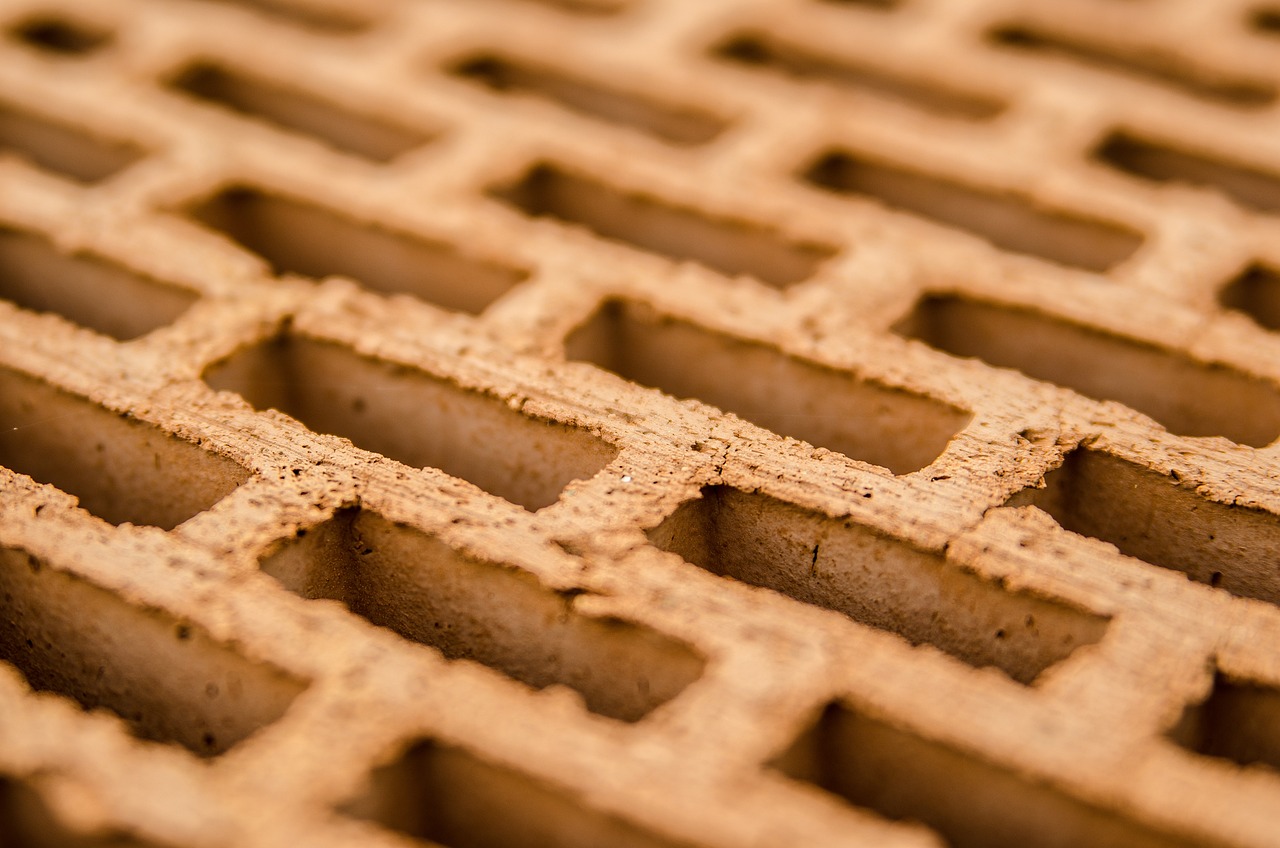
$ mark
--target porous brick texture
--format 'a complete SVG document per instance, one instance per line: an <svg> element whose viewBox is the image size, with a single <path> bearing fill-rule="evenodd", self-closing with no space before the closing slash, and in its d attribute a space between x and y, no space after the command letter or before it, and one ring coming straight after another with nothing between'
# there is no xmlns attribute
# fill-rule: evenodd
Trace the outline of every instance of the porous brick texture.
<svg viewBox="0 0 1280 848"><path fill-rule="evenodd" d="M1280 8L1239 0L1 0L0 46L0 844L22 848L293 848L443 846L1280 846L1280 218Z"/></svg>

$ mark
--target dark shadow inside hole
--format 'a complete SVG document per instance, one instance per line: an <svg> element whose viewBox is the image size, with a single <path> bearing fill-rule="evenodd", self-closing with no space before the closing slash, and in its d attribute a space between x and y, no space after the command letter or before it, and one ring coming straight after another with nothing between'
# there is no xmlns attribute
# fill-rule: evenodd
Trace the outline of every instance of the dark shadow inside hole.
<svg viewBox="0 0 1280 848"><path fill-rule="evenodd" d="M1142 235L1127 227L1068 211L1046 208L1034 199L1009 192L967 185L900 166L837 150L824 153L803 170L800 178L813 186L833 193L870 199L894 211L903 212L977 236L1004 251L1041 258L1062 265L1102 273L1128 259L1143 243Z"/></svg>
<svg viewBox="0 0 1280 848"><path fill-rule="evenodd" d="M223 235L267 261L277 275L288 273L318 279L334 276L345 276L375 291L387 294L411 294L445 309L477 314L528 277L527 271L480 258L444 242L349 217L343 212L305 200L246 185L233 185L188 206L185 211L195 221Z"/></svg>
<svg viewBox="0 0 1280 848"><path fill-rule="evenodd" d="M1189 842L1079 800L1052 786L996 764L985 762L981 756L925 737L837 701L824 708L816 723L772 764L791 778L816 786L853 804L889 819L922 823L936 830L953 848L1155 848L1186 848L1203 843Z"/></svg>
<svg viewBox="0 0 1280 848"><path fill-rule="evenodd" d="M106 709L118 715L139 738L180 745L201 757L220 756L254 733L280 719L306 683L268 664L251 660L198 627L159 610L136 606L122 597L15 548L0 548L0 659L14 664L33 689L70 698L86 709Z"/></svg>
<svg viewBox="0 0 1280 848"><path fill-rule="evenodd" d="M1280 771L1280 689L1235 680L1217 671L1207 698L1198 703L1189 705L1168 735L1172 741L1190 751L1206 756L1228 760L1242 766L1256 765Z"/></svg>
<svg viewBox="0 0 1280 848"><path fill-rule="evenodd" d="M362 449L375 452L413 467L431 467L467 481L492 494L533 511L555 504L572 482L591 478L617 457L617 447L586 428L521 413L498 396L465 387L422 370L363 355L343 345L287 333L269 341L243 349L206 370L205 381L214 389L236 392L257 410L274 409L293 417L314 432L345 437Z"/></svg>
<svg viewBox="0 0 1280 848"><path fill-rule="evenodd" d="M340 812L446 848L691 848L591 807L588 800L557 786L480 757L464 749L426 739L412 745L394 761L374 770L364 791L342 807Z"/></svg>
<svg viewBox="0 0 1280 848"><path fill-rule="evenodd" d="M897 474L911 473L933 463L971 419L969 412L927 396L898 389L796 357L762 343L745 340L664 315L636 301L611 300L568 337L566 358L593 363L626 379L683 398L695 398L783 436L800 439L858 460L884 466Z"/></svg>
<svg viewBox="0 0 1280 848"><path fill-rule="evenodd" d="M448 658L477 661L533 688L562 685L579 692L589 711L623 721L636 722L679 694L702 674L704 662L688 645L639 623L585 615L575 605L580 592L550 590L530 572L467 555L424 531L392 523L367 510L350 509L284 543L262 559L261 569L297 595L343 601L353 613L411 640L437 649Z"/></svg>
<svg viewBox="0 0 1280 848"><path fill-rule="evenodd" d="M37 788L36 780L26 781L0 775L0 833L5 848L168 848L162 844L142 839L117 829L109 828L81 834L60 822Z"/></svg>
<svg viewBox="0 0 1280 848"><path fill-rule="evenodd" d="M83 509L112 524L128 523L171 529L215 505L250 477L248 470L231 460L135 418L110 411L87 398L57 389L42 381L16 371L0 368L0 465L75 496Z"/></svg>
<svg viewBox="0 0 1280 848"><path fill-rule="evenodd" d="M1280 386L1230 365L1200 361L1180 351L1165 349L1144 341L1104 332L1090 326L1023 306L983 300L960 294L929 293L920 299L911 312L892 328L903 337L916 339L953 356L975 358L993 366L1016 369L1028 377L1052 383L1096 400L1120 402L1152 418L1174 434L1199 437L1221 436L1251 447L1264 447L1280 436Z"/></svg>
<svg viewBox="0 0 1280 848"><path fill-rule="evenodd" d="M1066 530L1110 543L1124 553L1159 567L1181 572L1194 580L1237 595L1280 604L1280 575L1274 565L1274 552L1280 548L1280 517L1257 509L1220 503L1198 493L1196 484L1140 466L1101 450L1079 448L1069 453L1059 467L1045 475L1043 488L1026 488L1009 499L1007 506L1036 506L1051 515Z"/></svg>
<svg viewBox="0 0 1280 848"><path fill-rule="evenodd" d="M107 258L84 252L66 252L51 239L40 233L7 228L0 224L0 297L31 311L55 313L75 323L121 341L134 339L173 322L197 300L197 293L137 273Z"/></svg>
<svg viewBox="0 0 1280 848"><path fill-rule="evenodd" d="M1028 592L1009 591L994 581L948 562L946 558L848 520L832 518L756 492L746 492L727 486L708 486L647 534L652 544L714 574L775 591L801 602L839 612L858 622L896 634L916 645L928 644L975 667L995 666L1020 683L1031 684L1048 668L1068 658L1080 647L1098 642L1106 632L1108 619Z"/></svg>
<svg viewBox="0 0 1280 848"><path fill-rule="evenodd" d="M486 52L464 58L450 64L448 70L457 76L484 86L496 92L534 96L555 103L564 108L591 118L641 131L673 144L696 145L710 142L726 128L726 122L703 109L675 103L658 102L648 97L600 83L590 78L493 52Z"/></svg>
<svg viewBox="0 0 1280 848"><path fill-rule="evenodd" d="M1262 263L1252 263L1222 289L1219 302L1225 307L1243 312L1264 328L1275 331L1280 329L1280 270Z"/></svg>
<svg viewBox="0 0 1280 848"><path fill-rule="evenodd" d="M311 92L251 74L224 63L202 60L188 65L170 79L168 84L175 90L242 115L294 132L314 138L341 152L357 155L379 163L388 162L429 142L433 137L432 133L383 116L351 109Z"/></svg>
<svg viewBox="0 0 1280 848"><path fill-rule="evenodd" d="M21 21L10 29L10 33L17 39L46 52L68 56L80 56L90 54L107 46L112 40L112 33L94 26L62 17L41 15Z"/></svg>
<svg viewBox="0 0 1280 848"><path fill-rule="evenodd" d="M581 227L598 236L676 261L692 261L727 276L749 275L781 290L810 278L824 261L838 253L834 247L791 238L779 229L746 220L717 218L692 208L673 205L657 197L616 188L606 182L548 161L535 165L513 183L492 188L488 194L531 217L545 217Z"/></svg>

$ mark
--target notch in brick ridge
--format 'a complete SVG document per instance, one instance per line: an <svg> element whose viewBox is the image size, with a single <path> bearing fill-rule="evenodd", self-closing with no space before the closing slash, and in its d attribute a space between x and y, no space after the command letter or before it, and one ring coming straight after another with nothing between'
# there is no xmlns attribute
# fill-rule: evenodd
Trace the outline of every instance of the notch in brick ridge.
<svg viewBox="0 0 1280 848"><path fill-rule="evenodd" d="M956 848L1069 848L1086 845L1101 848L1190 848L1194 844L1075 798L1013 769L984 761L977 755L900 727L896 723L839 701L827 705L816 721L772 765L787 776L818 787L854 805L893 820L919 822L935 830L947 844Z"/></svg>
<svg viewBox="0 0 1280 848"><path fill-rule="evenodd" d="M957 294L929 294L921 298L910 313L894 326L894 331L954 356L976 358L990 365L1016 369L1027 376L1053 383L1099 401L1117 401L1145 414L1175 434L1194 437L1221 436L1251 447L1264 447L1280 436L1280 388L1265 380L1223 364L1198 362L1187 355L1020 306L993 302Z"/></svg>
<svg viewBox="0 0 1280 848"><path fill-rule="evenodd" d="M836 248L811 242L794 240L777 229L744 220L713 218L698 210L677 206L649 194L623 190L561 164L548 161L537 163L513 183L489 189L489 195L530 216L550 218L583 228L598 236L678 262L690 260L729 277L748 275L781 290L812 277L819 265L837 253Z"/></svg>
<svg viewBox="0 0 1280 848"><path fill-rule="evenodd" d="M1267 80L1238 76L1225 71L1197 66L1190 60L1173 57L1168 53L1138 46L1126 48L1080 36L1056 33L1030 25L1008 24L993 28L988 37L992 43L1033 55L1056 57L1100 71L1122 74L1162 86L1189 96L1242 109L1259 109L1271 105L1277 98L1277 87Z"/></svg>
<svg viewBox="0 0 1280 848"><path fill-rule="evenodd" d="M1117 129L1108 134L1092 151L1091 157L1108 166L1140 179L1155 182L1176 182L1217 190L1245 208L1268 214L1280 214L1280 175L1250 165L1238 163L1172 144L1148 140L1140 134L1124 129Z"/></svg>
<svg viewBox="0 0 1280 848"><path fill-rule="evenodd" d="M500 93L535 96L587 117L637 130L674 144L691 146L707 143L724 131L726 122L705 110L680 104L658 102L648 97L604 85L592 79L490 50L476 53L450 63L448 70L455 75Z"/></svg>
<svg viewBox="0 0 1280 848"><path fill-rule="evenodd" d="M49 565L21 550L5 546L0 549L0 659L14 664L34 689L63 695L90 709L103 707L119 715L140 738L177 744L204 758L221 755L254 733L281 718L306 684L273 666L249 660L197 627L156 609L135 606L114 593Z"/></svg>
<svg viewBox="0 0 1280 848"><path fill-rule="evenodd" d="M701 675L704 661L687 645L638 623L582 615L574 604L575 593L550 590L528 571L471 557L427 532L391 522L365 509L347 509L262 558L261 569L301 597L339 600L360 617L413 641L436 648L449 658L477 661L535 689L557 684L577 690L589 711L626 722L637 721L676 696Z"/></svg>
<svg viewBox="0 0 1280 848"><path fill-rule="evenodd" d="M1113 544L1122 553L1166 569L1184 573L1192 580L1238 595L1280 605L1280 575L1275 566L1275 552L1280 549L1280 517L1261 510L1216 502L1198 493L1194 484L1130 462L1103 450L1081 447L1068 453L1060 466L1044 475L1044 487L1029 487L1011 497L1006 506L1035 506L1052 516L1063 529Z"/></svg>
<svg viewBox="0 0 1280 848"><path fill-rule="evenodd" d="M951 85L909 76L846 58L836 58L788 42L766 32L746 31L730 36L712 49L712 55L743 66L767 70L801 80L812 80L850 89L863 90L942 116L973 120L989 120L1004 112L1006 104L994 97L962 90Z"/></svg>
<svg viewBox="0 0 1280 848"><path fill-rule="evenodd" d="M214 389L236 392L257 410L275 409L294 418L313 431L347 438L356 446L411 466L436 468L527 509L537 510L554 504L573 481L589 479L615 459L618 451L611 443L581 428L517 412L500 398L464 387L421 370L363 355L337 343L287 333L242 350L206 369L204 380Z"/></svg>
<svg viewBox="0 0 1280 848"><path fill-rule="evenodd" d="M890 387L785 353L778 348L728 335L659 313L647 305L627 300L609 300L565 341L567 359L588 362L636 383L679 397L698 399L783 436L795 438L901 474L917 471L935 461L950 441L971 419L971 413L930 397Z"/></svg>
<svg viewBox="0 0 1280 848"><path fill-rule="evenodd" d="M6 368L0 368L0 465L75 496L85 510L112 524L130 523L171 529L216 504L249 478L249 472L235 462L168 433L158 427L110 411L83 397L65 392L35 378Z"/></svg>
<svg viewBox="0 0 1280 848"><path fill-rule="evenodd" d="M246 184L233 184L185 208L186 215L264 259L276 274L293 274L318 279L333 276L345 276L383 294L411 294L445 309L476 314L528 277L527 272L470 256L452 245L355 219L332 208L310 201Z"/></svg>
<svg viewBox="0 0 1280 848"><path fill-rule="evenodd" d="M1077 648L1098 642L1107 630L1107 619L1060 602L1002 588L998 583L948 563L943 557L849 520L833 518L765 495L722 485L705 487L698 498L685 503L647 535L652 544L714 574L772 590L803 603L842 613L854 621L899 635L914 645L928 644L975 667L995 666L1020 683L1031 685L1044 671L1069 657Z"/></svg>
<svg viewBox="0 0 1280 848"><path fill-rule="evenodd" d="M372 821L397 832L449 848L509 848L513 846L575 848L694 848L642 829L611 814L593 809L582 795L483 758L463 748L428 739L414 741L391 762L373 770L363 791L340 809L351 817Z"/></svg>
<svg viewBox="0 0 1280 848"><path fill-rule="evenodd" d="M12 103L0 101L0 154L12 154L50 173L86 184L100 183L114 176L142 158L146 152L133 142L94 136L82 128L49 118Z"/></svg>
<svg viewBox="0 0 1280 848"><path fill-rule="evenodd" d="M352 110L309 92L266 79L219 61L204 59L187 64L168 81L169 86L175 90L241 115L296 133L312 137L340 151L384 163L425 144L432 138L430 133L379 116Z"/></svg>
<svg viewBox="0 0 1280 848"><path fill-rule="evenodd" d="M173 322L195 302L197 295L192 291L155 280L129 270L108 259L86 252L67 253L43 234L0 225L0 297L28 310L55 313L74 323L121 341L134 339Z"/></svg>
<svg viewBox="0 0 1280 848"><path fill-rule="evenodd" d="M1129 258L1142 244L1143 236L1126 227L1064 210L1044 208L1032 198L1008 192L970 186L838 149L823 153L801 171L801 179L815 187L841 195L860 197L938 224L972 234L1005 251L1039 258L1062 265L1101 274Z"/></svg>

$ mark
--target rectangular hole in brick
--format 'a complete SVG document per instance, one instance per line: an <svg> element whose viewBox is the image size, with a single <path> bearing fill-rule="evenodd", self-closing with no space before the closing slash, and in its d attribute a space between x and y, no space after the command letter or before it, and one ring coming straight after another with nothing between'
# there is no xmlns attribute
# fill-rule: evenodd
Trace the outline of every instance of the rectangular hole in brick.
<svg viewBox="0 0 1280 848"><path fill-rule="evenodd" d="M58 390L38 380L7 369L0 369L0 465L76 496L85 510L115 525L126 522L170 529L212 506L249 478L248 471L234 462L142 422L104 409L87 399Z"/></svg>
<svg viewBox="0 0 1280 848"><path fill-rule="evenodd" d="M1067 211L1042 208L1032 198L950 182L942 178L858 157L842 150L825 153L803 171L802 179L823 190L870 199L889 208L970 233L1005 251L1038 257L1049 261L1094 272L1104 272L1130 257L1142 243L1142 235L1117 224L1083 217Z"/></svg>
<svg viewBox="0 0 1280 848"><path fill-rule="evenodd" d="M416 467L433 467L470 482L484 490L534 511L553 504L570 483L591 477L615 459L617 448L583 429L521 414L501 399L469 389L412 368L367 357L336 344L287 335L264 344L242 350L206 371L205 380L214 389L236 392L258 410L275 409L288 414L316 432L346 437L359 447Z"/></svg>
<svg viewBox="0 0 1280 848"><path fill-rule="evenodd" d="M818 786L856 806L873 811L889 819L917 821L935 829L954 848L1073 848L1086 845L1098 848L1171 848L1193 844L1077 800L1033 779L982 760L975 755L923 737L837 702L827 707L816 724L772 764L791 778Z"/></svg>
<svg viewBox="0 0 1280 848"><path fill-rule="evenodd" d="M777 433L887 468L897 474L910 473L931 464L972 417L968 412L922 395L894 389L786 354L774 347L742 340L663 315L640 303L610 300L565 342L568 359L588 362L637 383L659 389L676 397L698 399Z"/></svg>
<svg viewBox="0 0 1280 848"><path fill-rule="evenodd" d="M375 625L387 627L410 640L435 647L449 658L478 661L536 689L559 683L580 693L589 711L624 721L636 721L672 698L700 676L704 663L688 646L639 624L583 615L574 608L576 593L548 590L529 572L467 556L427 533L390 522L368 511L347 510L273 551L262 562L262 570L302 597L336 599Z"/></svg>
<svg viewBox="0 0 1280 848"><path fill-rule="evenodd" d="M1070 656L1077 648L1100 641L1107 627L1107 619L1027 593L1010 591L969 571L948 564L944 558L850 521L832 518L767 496L724 486L704 487L699 498L682 504L667 520L647 533L652 544L710 572L781 593L800 602L839 612L858 622L901 636L914 645L928 644L975 667L995 666L1017 681L1029 685L1045 670Z"/></svg>
<svg viewBox="0 0 1280 848"><path fill-rule="evenodd" d="M94 25L70 18L57 13L38 13L23 19L8 29L8 33L12 38L44 52L67 57L84 56L105 48L113 38L111 33Z"/></svg>
<svg viewBox="0 0 1280 848"><path fill-rule="evenodd" d="M1234 680L1218 671L1215 675L1210 693L1203 701L1188 706L1169 736L1176 743L1189 750L1202 755L1230 760L1240 765L1260 764L1280 770L1280 689Z"/></svg>
<svg viewBox="0 0 1280 848"><path fill-rule="evenodd" d="M107 180L144 156L142 148L129 142L94 137L83 129L41 116L10 103L0 102L0 159L5 154L14 155L43 169L82 183L91 184Z"/></svg>
<svg viewBox="0 0 1280 848"><path fill-rule="evenodd" d="M431 134L384 118L353 111L316 95L270 81L214 61L198 61L187 66L167 82L172 88L245 116L255 118L279 127L316 138L338 150L380 162L387 162L430 141Z"/></svg>
<svg viewBox="0 0 1280 848"><path fill-rule="evenodd" d="M374 770L363 792L341 809L352 817L373 821L389 829L448 848L677 848L680 844L648 832L608 814L592 809L576 794L486 760L460 748L425 739L414 744L392 762Z"/></svg>
<svg viewBox="0 0 1280 848"><path fill-rule="evenodd" d="M140 738L179 744L201 756L217 756L281 717L305 685L270 665L251 661L197 628L157 609L135 606L113 593L46 564L21 550L3 547L0 551L0 658L19 668L33 689L55 693L79 702L85 709L104 708L117 713Z"/></svg>
<svg viewBox="0 0 1280 848"><path fill-rule="evenodd" d="M286 0L203 0L205 2L249 9L282 22L327 34L340 35L354 34L370 28L371 22L367 17L352 11L351 4L329 3L322 5Z"/></svg>
<svg viewBox="0 0 1280 848"><path fill-rule="evenodd" d="M692 261L729 276L748 275L779 289L808 279L822 262L837 253L833 247L793 240L779 232L748 221L712 218L694 209L673 206L652 196L624 191L553 163L540 163L513 184L491 189L490 195L533 217L547 217L584 228L596 235L677 261Z"/></svg>
<svg viewBox="0 0 1280 848"><path fill-rule="evenodd" d="M133 339L173 322L198 298L194 292L154 280L128 270L109 260L85 253L67 253L43 235L9 229L0 225L0 297L28 310L56 313L75 323L120 340Z"/></svg>
<svg viewBox="0 0 1280 848"><path fill-rule="evenodd" d="M1137 46L1128 49L1071 35L1059 34L1021 25L1006 25L992 30L988 37L992 43L1032 55L1060 58L1101 71L1123 74L1167 87L1193 97L1241 108L1260 108L1268 106L1276 100L1277 92L1275 85L1265 80L1239 77L1225 71L1197 66L1193 61L1164 52L1148 50Z"/></svg>
<svg viewBox="0 0 1280 848"><path fill-rule="evenodd" d="M451 73L500 93L530 95L553 102L569 110L592 118L642 131L666 141L682 145L696 145L711 141L725 129L725 121L703 110L678 104L658 102L643 96L603 85L590 79L495 53L486 52L452 63L448 69Z"/></svg>
<svg viewBox="0 0 1280 848"><path fill-rule="evenodd" d="M277 274L290 273L318 279L343 275L383 294L413 294L442 308L476 314L529 276L526 272L469 256L451 245L361 222L318 204L246 186L231 186L186 209L191 217L266 260Z"/></svg>
<svg viewBox="0 0 1280 848"><path fill-rule="evenodd" d="M901 335L918 340L954 356L976 358L994 366L1015 369L1030 377L1054 383L1094 399L1117 401L1147 415L1174 433L1185 436L1223 436L1244 445L1263 447L1280 435L1280 391L1273 384L1225 365L1201 363L1181 354L1021 307L986 302L959 295L926 295L893 330Z"/></svg>
<svg viewBox="0 0 1280 848"><path fill-rule="evenodd" d="M82 833L68 827L59 821L36 787L34 783L0 775L0 833L5 836L4 848L162 848L160 844L142 840L117 829L99 829L92 833Z"/></svg>
<svg viewBox="0 0 1280 848"><path fill-rule="evenodd" d="M1230 593L1280 604L1280 574L1274 566L1274 554L1280 547L1280 518L1259 510L1217 503L1199 494L1194 487L1170 476L1130 463L1104 451L1081 448L1068 453L1062 465L1044 476L1045 488L1027 488L1009 500L1008 506L1033 505L1048 513L1066 530L1113 544L1123 553L1160 567L1182 572L1195 581L1222 588Z"/></svg>
<svg viewBox="0 0 1280 848"><path fill-rule="evenodd" d="M786 42L766 33L748 32L735 35L713 48L713 55L744 66L771 71L804 80L814 80L848 88L865 90L928 111L951 117L979 120L994 118L1005 109L1005 104L998 99L922 79L916 79L844 58L837 59Z"/></svg>
<svg viewBox="0 0 1280 848"><path fill-rule="evenodd" d="M1280 270L1255 262L1229 282L1220 294L1220 303L1225 307L1243 312L1260 325L1270 330L1280 330Z"/></svg>
<svg viewBox="0 0 1280 848"><path fill-rule="evenodd" d="M1280 176L1246 165L1226 161L1207 155L1144 139L1125 130L1117 130L1107 135L1090 155L1099 162L1141 179L1159 182L1176 182L1216 189L1246 208L1273 214L1280 212Z"/></svg>

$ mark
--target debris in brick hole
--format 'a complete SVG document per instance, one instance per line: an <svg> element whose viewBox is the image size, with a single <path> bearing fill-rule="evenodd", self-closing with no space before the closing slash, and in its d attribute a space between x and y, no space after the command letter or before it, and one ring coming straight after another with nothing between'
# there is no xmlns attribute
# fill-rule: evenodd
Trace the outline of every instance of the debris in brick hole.
<svg viewBox="0 0 1280 848"><path fill-rule="evenodd" d="M1274 213L1280 208L1275 17L1266 5L1124 0L1016 11L1000 0L805 0L684 4L645 0L379 0L166 0L137 11L134 0L0 0L0 756L0 845L271 847L299 845L592 846L1269 846L1280 843L1280 585L1271 562L1280 542L1280 302Z"/></svg>

